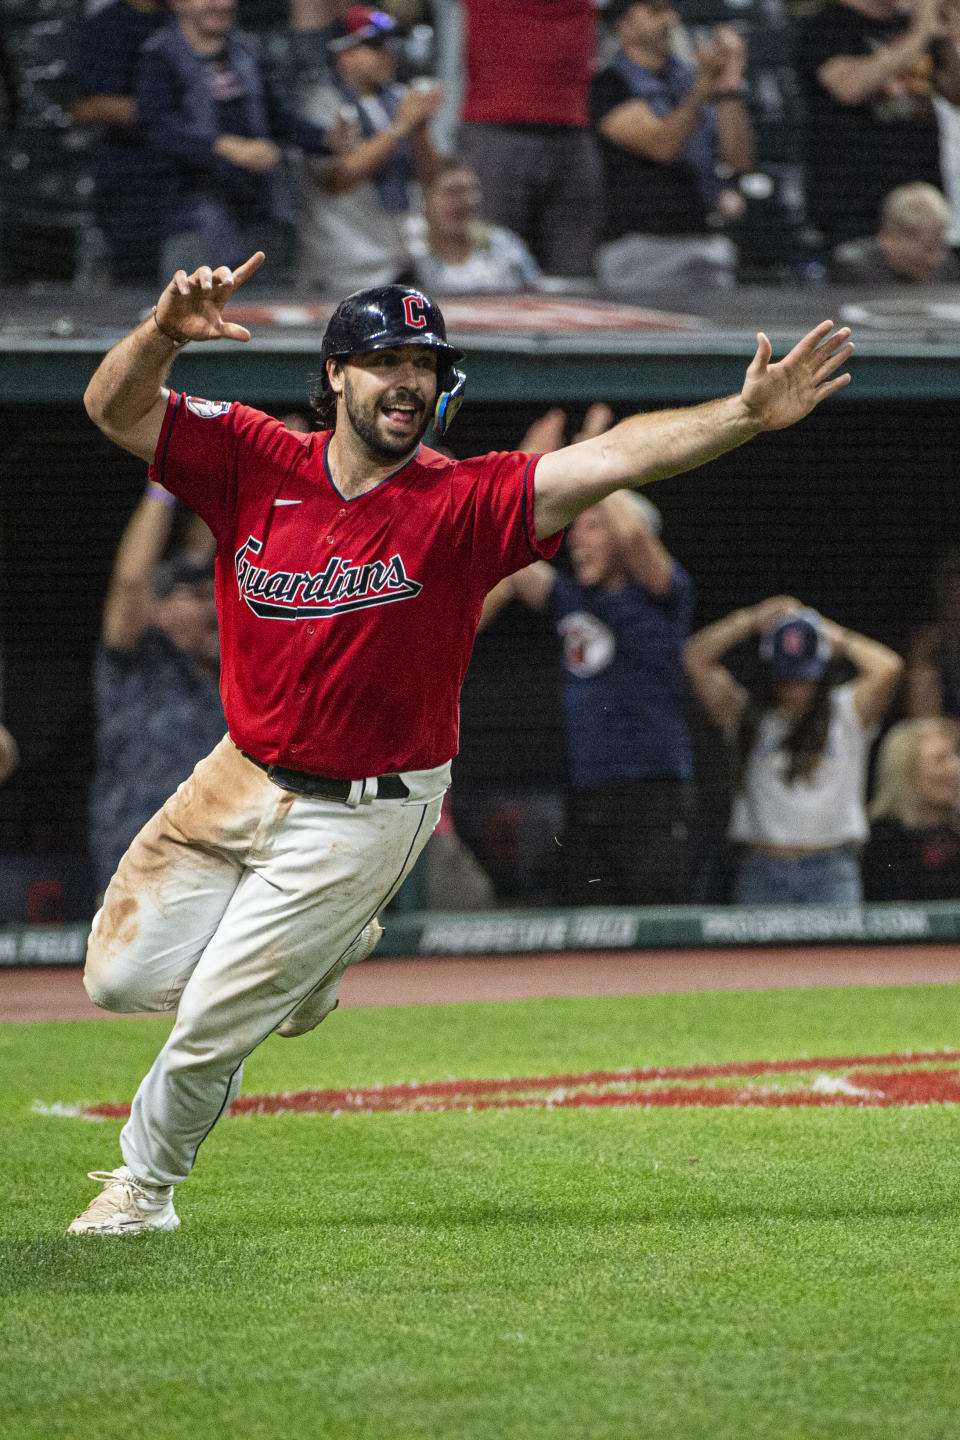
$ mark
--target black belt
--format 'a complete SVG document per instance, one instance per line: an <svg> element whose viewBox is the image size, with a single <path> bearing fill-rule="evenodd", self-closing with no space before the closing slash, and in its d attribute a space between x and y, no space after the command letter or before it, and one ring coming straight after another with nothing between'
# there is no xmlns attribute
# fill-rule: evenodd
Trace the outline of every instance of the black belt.
<svg viewBox="0 0 960 1440"><path fill-rule="evenodd" d="M303 796L330 800L343 803L348 802L354 782L295 770L261 761L245 752L240 751L244 756L267 774L268 778L280 787ZM409 796L409 790L399 774L385 774L376 778L377 789L376 798L403 799Z"/></svg>

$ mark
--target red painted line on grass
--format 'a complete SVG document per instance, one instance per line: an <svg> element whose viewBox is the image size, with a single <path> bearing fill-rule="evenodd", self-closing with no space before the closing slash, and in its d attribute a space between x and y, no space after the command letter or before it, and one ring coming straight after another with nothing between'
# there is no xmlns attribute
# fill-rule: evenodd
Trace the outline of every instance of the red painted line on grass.
<svg viewBox="0 0 960 1440"><path fill-rule="evenodd" d="M584 1108L717 1106L886 1106L907 1104L960 1103L960 1071L946 1066L960 1059L960 1049L895 1054L817 1057L707 1065L655 1067L544 1076L466 1079L360 1088L240 1096L231 1106L229 1114L329 1113L402 1113L531 1108ZM81 1110L87 1118L127 1118L129 1105L93 1105ZM783 1086L772 1083L774 1077L814 1073L818 1076L812 1085ZM748 1086L685 1084L681 1082L740 1078L764 1082Z"/></svg>

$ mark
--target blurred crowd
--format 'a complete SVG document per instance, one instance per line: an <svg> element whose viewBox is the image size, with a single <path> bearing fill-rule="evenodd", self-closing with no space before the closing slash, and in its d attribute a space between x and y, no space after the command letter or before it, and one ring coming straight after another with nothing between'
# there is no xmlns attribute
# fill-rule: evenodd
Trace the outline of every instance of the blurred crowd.
<svg viewBox="0 0 960 1440"><path fill-rule="evenodd" d="M310 0L8 0L0 20L0 131L4 149L0 207L0 278L8 283L53 280L148 287L211 256L233 264L257 246L269 253L259 283L336 297L365 285L408 278L439 294L566 288L634 299L758 280L912 285L956 279L960 236L960 3L956 0L527 0L385 0L382 8Z"/></svg>
<svg viewBox="0 0 960 1440"><path fill-rule="evenodd" d="M555 563L537 562L500 583L486 598L473 668L486 708L527 751L557 714L564 758L549 780L517 772L501 745L486 744L478 757L459 757L443 819L399 908L467 910L507 905L858 904L863 900L928 901L960 899L960 547L947 550L932 584L933 619L912 632L906 655L826 617L794 595L768 595L693 632L695 578L670 553L661 513L645 494L620 491L575 520ZM212 539L206 525L151 480L123 530L105 597L92 677L97 755L88 805L92 894L101 893L129 841L223 734ZM559 406L546 411L518 440L517 449L536 454L604 432L615 420L607 404L589 405L577 427ZM514 648L528 669L540 648L544 666L523 689L502 661ZM17 740L0 725L0 784L16 771ZM290 430L306 432L316 423L302 411L280 416ZM520 694L536 691L541 712L525 709ZM539 631L524 633L525 616L537 616Z"/></svg>
<svg viewBox="0 0 960 1440"><path fill-rule="evenodd" d="M379 9L323 0L7 0L0 22L0 126L6 142L0 205L0 280L139 287L152 295L176 268L269 252L256 283L324 297L402 279L439 295L565 289L632 299L702 292L756 279L908 286L957 279L960 217L960 7L951 0L833 0L817 9L705 0L395 0ZM935 619L912 636L905 656L818 613L815 596L766 595L692 634L695 580L671 554L659 511L643 496L618 493L576 520L555 566L540 562L500 585L486 604L477 651L530 623L557 660L544 685L562 720L564 785L512 784L501 755L461 770L420 876L422 903L449 910L504 904L842 903L960 898L960 553L948 552L935 582ZM93 679L98 744L88 843L99 890L131 837L222 732L210 535L151 484L124 530L107 593ZM604 430L615 417L598 402L575 428L561 409L548 410L517 443L534 454ZM17 769L17 739L0 725L0 784ZM489 703L513 710L508 675L491 679ZM309 416L289 414L290 429L310 429Z"/></svg>
<svg viewBox="0 0 960 1440"><path fill-rule="evenodd" d="M660 513L644 495L621 492L606 499L572 524L557 567L539 562L505 581L487 599L478 647L497 626L502 646L518 623L520 605L543 612L559 640L558 689L566 740L566 783L550 808L547 792L504 788L491 765L486 783L453 787L453 822L491 876L492 894L501 901L572 904L661 905L700 903L857 905L862 901L960 899L960 548L946 551L932 585L935 619L913 632L906 655L832 621L794 596L770 595L691 633L695 580L667 550ZM566 415L554 408L531 427L519 448L540 452L564 443ZM613 420L605 405L587 409L583 432L596 434Z"/></svg>

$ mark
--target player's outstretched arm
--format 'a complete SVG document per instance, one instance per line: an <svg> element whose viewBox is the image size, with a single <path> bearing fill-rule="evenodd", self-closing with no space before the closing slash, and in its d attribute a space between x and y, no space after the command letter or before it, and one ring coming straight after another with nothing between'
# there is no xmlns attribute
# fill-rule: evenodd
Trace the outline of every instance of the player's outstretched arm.
<svg viewBox="0 0 960 1440"><path fill-rule="evenodd" d="M109 351L91 379L83 399L89 417L115 443L146 460L152 461L161 429L167 398L165 381L174 358L184 344L224 338L239 341L249 340L250 334L246 328L223 319L223 310L231 295L262 265L265 255L259 250L238 268L201 266L189 277L183 269L177 272L161 295L150 317Z"/></svg>
<svg viewBox="0 0 960 1440"><path fill-rule="evenodd" d="M853 352L849 329L833 330L833 321L824 321L805 335L781 361L773 362L769 338L759 333L757 350L748 368L740 394L693 407L632 416L604 434L541 457L536 467L534 520L537 537L543 539L569 523L584 510L618 488L632 488L695 468L742 444L760 432L785 428L795 423L851 380L849 373L835 374Z"/></svg>

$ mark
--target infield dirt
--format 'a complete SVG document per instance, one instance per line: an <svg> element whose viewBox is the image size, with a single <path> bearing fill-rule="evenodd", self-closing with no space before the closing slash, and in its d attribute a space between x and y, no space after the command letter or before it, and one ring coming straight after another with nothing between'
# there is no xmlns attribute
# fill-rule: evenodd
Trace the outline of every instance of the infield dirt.
<svg viewBox="0 0 960 1440"><path fill-rule="evenodd" d="M926 984L960 984L960 946L942 945L795 947L772 949L731 949L574 952L487 956L371 959L347 971L342 984L341 1003L344 1009L558 997L605 996L735 990ZM0 1023L122 1018L94 1007L83 989L79 967L0 967Z"/></svg>

